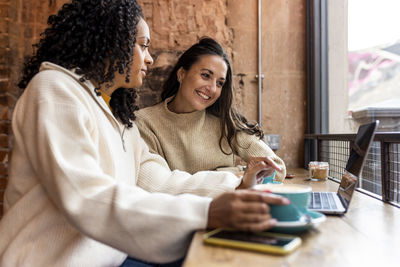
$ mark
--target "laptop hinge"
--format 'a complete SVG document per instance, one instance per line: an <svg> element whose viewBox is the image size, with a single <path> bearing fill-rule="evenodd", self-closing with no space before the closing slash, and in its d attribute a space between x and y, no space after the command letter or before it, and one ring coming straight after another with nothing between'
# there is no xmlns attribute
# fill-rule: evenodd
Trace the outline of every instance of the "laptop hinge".
<svg viewBox="0 0 400 267"><path fill-rule="evenodd" d="M346 211L348 207L348 205L350 203L347 202L341 194L337 193L338 197L342 204L345 209Z"/></svg>

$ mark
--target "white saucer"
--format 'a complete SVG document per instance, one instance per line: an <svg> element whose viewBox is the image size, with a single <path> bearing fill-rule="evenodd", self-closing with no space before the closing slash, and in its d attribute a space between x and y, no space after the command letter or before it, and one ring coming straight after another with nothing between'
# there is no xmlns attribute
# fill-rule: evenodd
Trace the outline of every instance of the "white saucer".
<svg viewBox="0 0 400 267"><path fill-rule="evenodd" d="M326 220L326 218L324 214L318 212L312 211L307 211L306 215L309 215L310 220L307 221L306 219L301 220L297 221L290 221L286 222L286 221L277 222L277 223L270 231L278 232L283 233L296 233L305 231L316 227L320 224Z"/></svg>

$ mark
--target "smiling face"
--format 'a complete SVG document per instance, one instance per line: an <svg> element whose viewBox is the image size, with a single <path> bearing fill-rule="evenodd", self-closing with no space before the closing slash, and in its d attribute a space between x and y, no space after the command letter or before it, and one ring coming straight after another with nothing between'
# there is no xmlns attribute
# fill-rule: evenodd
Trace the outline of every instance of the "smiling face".
<svg viewBox="0 0 400 267"><path fill-rule="evenodd" d="M205 55L200 57L198 61L191 66L189 70L187 70L180 68L177 73L177 78L181 85L173 101L168 104L168 108L175 113L186 113L203 110L207 108L216 102L220 96L224 84L226 79L227 71L227 65L221 56L214 55Z"/></svg>

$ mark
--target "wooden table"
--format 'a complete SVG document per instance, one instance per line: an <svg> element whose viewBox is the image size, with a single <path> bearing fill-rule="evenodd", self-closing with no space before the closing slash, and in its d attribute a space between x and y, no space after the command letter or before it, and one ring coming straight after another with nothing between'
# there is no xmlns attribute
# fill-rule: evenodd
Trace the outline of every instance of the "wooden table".
<svg viewBox="0 0 400 267"><path fill-rule="evenodd" d="M345 266L400 266L400 209L361 193L355 192L348 212L343 216L327 216L327 220L316 228L306 232L298 234L302 240L302 246L289 255L281 256L208 245L203 244L202 236L206 231L198 231L194 236L183 267L202 266L243 266L247 267L258 266L332 266L336 267ZM295 178L290 180L286 178L285 183L306 184L311 185L314 191L337 191L338 183L331 181L305 181L309 172L303 169L292 169L289 173L295 173Z"/></svg>

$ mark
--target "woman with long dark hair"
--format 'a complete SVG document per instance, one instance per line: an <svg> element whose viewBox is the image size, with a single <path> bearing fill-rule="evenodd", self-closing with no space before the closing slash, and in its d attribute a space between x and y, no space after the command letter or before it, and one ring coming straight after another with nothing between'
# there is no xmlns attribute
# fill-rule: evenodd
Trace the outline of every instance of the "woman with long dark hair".
<svg viewBox="0 0 400 267"><path fill-rule="evenodd" d="M36 53L27 63L19 86L24 89L15 107L12 120L14 140L8 183L4 196L4 215L0 222L0 266L121 266L152 266L147 262L180 264L194 231L208 227L228 227L253 231L267 229L275 223L268 212L268 203L284 204L286 200L269 194L235 189L250 187L266 166L263 158L249 165L250 169L242 180L229 173L203 172L192 175L179 171L171 172L162 158L149 152L134 123L135 99L135 88L141 85L148 67L153 61L148 51L150 40L149 28L144 20L140 7L135 0L73 0L48 19L48 26L38 44Z"/></svg>
<svg viewBox="0 0 400 267"><path fill-rule="evenodd" d="M137 124L142 136L149 146L151 151L160 155L165 158L171 169L179 169L194 173L198 171L219 169L237 171L235 155L247 162L253 157L257 156L270 157L280 168L275 177L276 181L282 181L285 177L286 172L284 163L270 148L263 140L263 132L257 124L250 122L233 107L233 86L231 65L226 54L220 44L211 38L202 38L181 55L163 86L162 97L162 102L154 106L142 109L137 112Z"/></svg>

